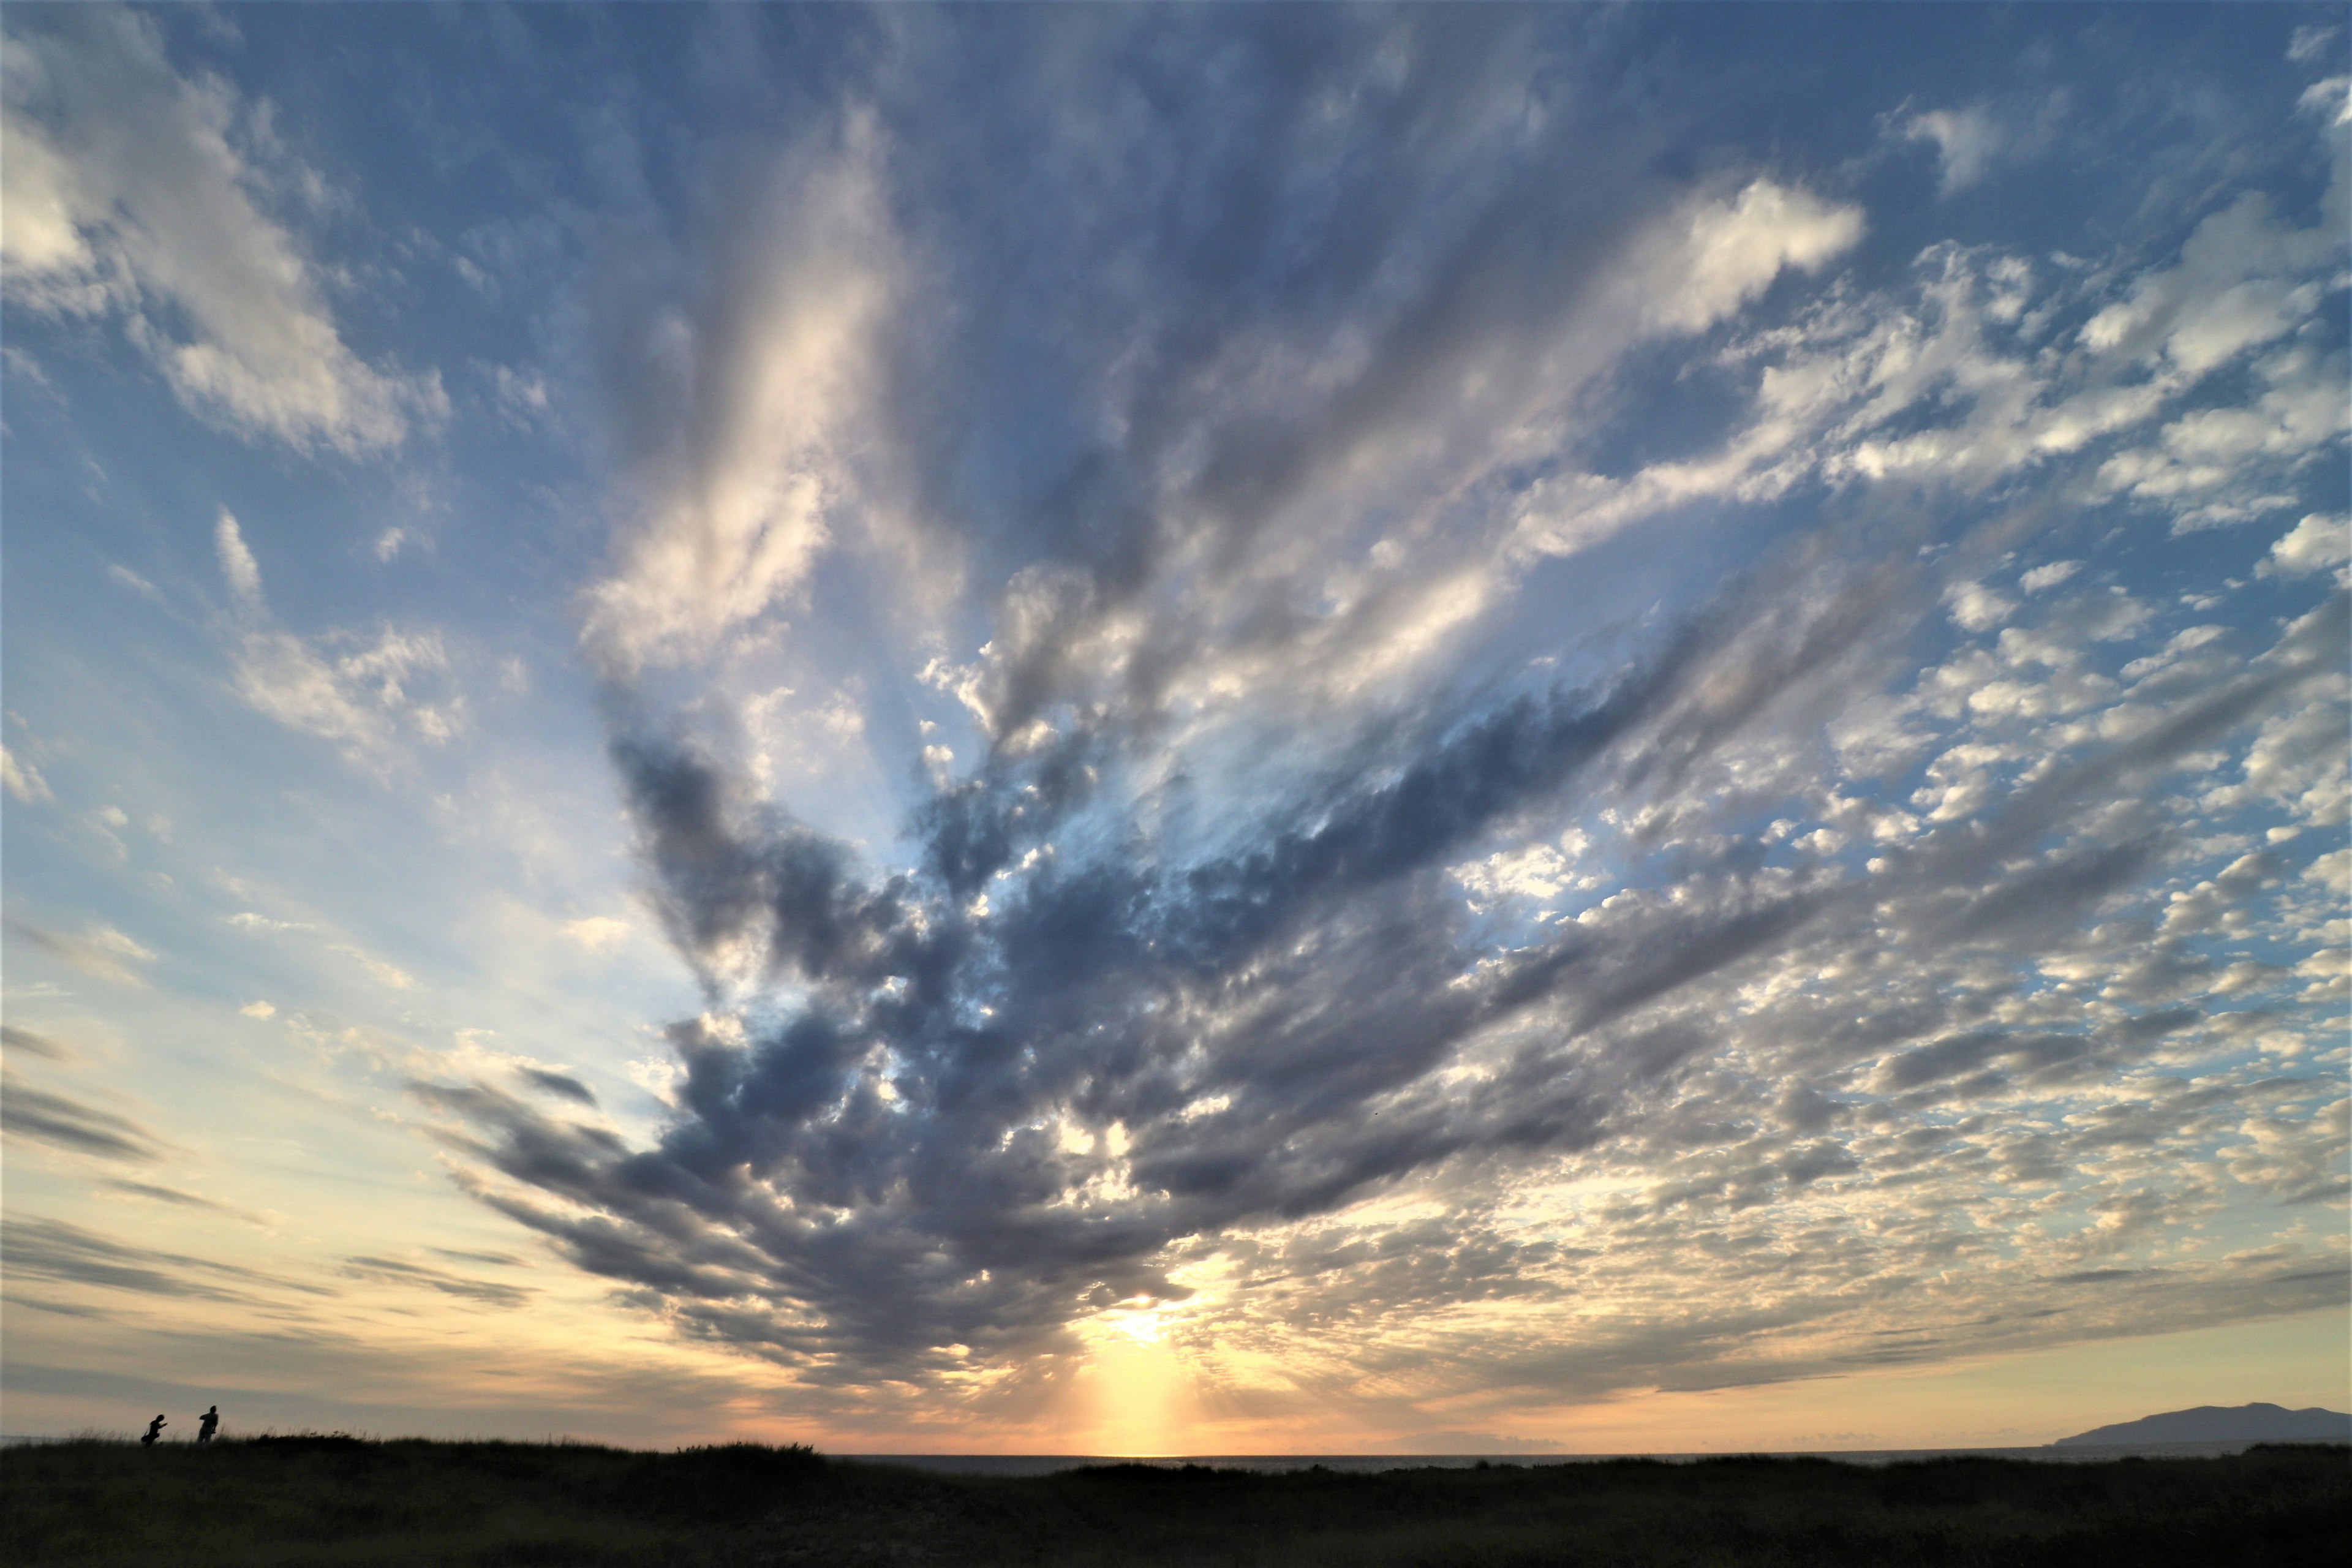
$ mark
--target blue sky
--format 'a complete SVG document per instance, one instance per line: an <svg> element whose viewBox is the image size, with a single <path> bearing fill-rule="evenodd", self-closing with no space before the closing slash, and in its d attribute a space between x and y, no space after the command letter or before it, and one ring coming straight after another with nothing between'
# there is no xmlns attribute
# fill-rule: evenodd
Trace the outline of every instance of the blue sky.
<svg viewBox="0 0 2352 1568"><path fill-rule="evenodd" d="M195 1398L249 1424L1077 1451L1780 1447L2032 1441L2183 1403L2346 1401L2346 1247L2347 40L2334 7L9 7L5 46L6 1429L68 1430Z"/></svg>

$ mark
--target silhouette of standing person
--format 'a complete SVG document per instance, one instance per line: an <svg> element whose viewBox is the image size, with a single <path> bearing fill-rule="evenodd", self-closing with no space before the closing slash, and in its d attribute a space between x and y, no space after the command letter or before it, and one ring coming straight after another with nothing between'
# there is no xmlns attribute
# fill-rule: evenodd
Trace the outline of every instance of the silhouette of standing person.
<svg viewBox="0 0 2352 1568"><path fill-rule="evenodd" d="M158 1440L162 1429L167 1423L163 1414L158 1414L150 1424L142 1440L142 1446L153 1446Z"/></svg>
<svg viewBox="0 0 2352 1568"><path fill-rule="evenodd" d="M216 1404L207 1410L201 1418L199 1433L196 1441L200 1444L209 1444L213 1439L219 1424Z"/></svg>

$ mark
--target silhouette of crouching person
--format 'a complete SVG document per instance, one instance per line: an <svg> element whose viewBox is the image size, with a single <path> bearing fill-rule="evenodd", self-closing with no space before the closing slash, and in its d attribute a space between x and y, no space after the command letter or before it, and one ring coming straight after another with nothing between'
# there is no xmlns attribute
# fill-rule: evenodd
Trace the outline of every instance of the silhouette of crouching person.
<svg viewBox="0 0 2352 1568"><path fill-rule="evenodd" d="M151 1422L145 1434L141 1439L142 1446L152 1447L158 1441L161 1431L167 1423L163 1414L158 1414Z"/></svg>
<svg viewBox="0 0 2352 1568"><path fill-rule="evenodd" d="M199 1431L196 1440L199 1445L208 1444L213 1440L219 1425L219 1419L216 1405L207 1410L201 1418Z"/></svg>

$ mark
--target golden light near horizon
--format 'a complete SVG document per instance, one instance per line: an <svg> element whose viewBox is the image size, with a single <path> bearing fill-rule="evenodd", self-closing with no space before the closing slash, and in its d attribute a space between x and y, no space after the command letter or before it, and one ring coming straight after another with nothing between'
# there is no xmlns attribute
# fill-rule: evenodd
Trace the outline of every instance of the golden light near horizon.
<svg viewBox="0 0 2352 1568"><path fill-rule="evenodd" d="M1076 1429L1087 1438L1083 1451L1114 1457L1162 1457L1200 1451L1192 1441L1197 1404L1188 1369L1179 1352L1167 1343L1121 1331L1091 1343L1079 1380L1091 1406L1089 1417Z"/></svg>
<svg viewBox="0 0 2352 1568"><path fill-rule="evenodd" d="M1502 1452L2006 1442L2192 1403L2350 1401L2352 1060L2352 33L2334 11L2189 5L2098 14L1907 7L7 7L0 461L5 1436L121 1426L127 1407L218 1404L237 1426L786 1441L864 1452Z"/></svg>

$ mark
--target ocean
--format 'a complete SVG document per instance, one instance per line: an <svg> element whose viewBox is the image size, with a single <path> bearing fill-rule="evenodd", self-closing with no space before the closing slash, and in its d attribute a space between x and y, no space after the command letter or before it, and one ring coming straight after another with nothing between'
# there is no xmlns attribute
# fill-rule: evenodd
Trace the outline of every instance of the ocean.
<svg viewBox="0 0 2352 1568"><path fill-rule="evenodd" d="M1355 1474L1420 1468L1468 1468L1481 1465L1529 1467L1633 1459L1686 1464L1739 1456L1732 1453L1588 1454L1517 1452L1483 1455L1318 1455L1081 1456L917 1454L838 1454L831 1457L954 1474L1013 1476L1034 1476L1093 1466L1133 1463L1171 1468L1188 1466L1273 1472L1321 1468ZM1937 1458L1971 1457L2067 1463L2103 1461L2128 1458L2214 1458L2241 1452L2253 1445L2239 1442L1885 1450L1778 1451L1755 1457L1783 1458L1807 1458L1872 1466Z"/></svg>

